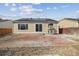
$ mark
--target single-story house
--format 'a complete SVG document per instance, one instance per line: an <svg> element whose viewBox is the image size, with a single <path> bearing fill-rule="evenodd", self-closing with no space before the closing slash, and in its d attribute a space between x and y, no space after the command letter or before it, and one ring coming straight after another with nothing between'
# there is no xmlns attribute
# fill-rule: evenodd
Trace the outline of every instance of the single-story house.
<svg viewBox="0 0 79 59"><path fill-rule="evenodd" d="M52 34L56 34L57 32L57 24L58 22L54 20L45 18L24 18L20 19L13 21L13 33L41 33Z"/></svg>
<svg viewBox="0 0 79 59"><path fill-rule="evenodd" d="M65 19L60 20L57 26L58 26L59 30L58 32L61 34L66 33L64 34L68 34L79 33L79 19L67 18L63 18Z"/></svg>
<svg viewBox="0 0 79 59"><path fill-rule="evenodd" d="M79 31L79 19L69 18L65 18L61 20L58 22L58 21L46 18L21 18L23 19L13 20L15 21L7 20L2 20L4 19L0 20L0 33L6 32L4 33L8 32L17 33L40 33L53 34L58 34L56 33L63 34L72 34L77 33L78 35Z"/></svg>

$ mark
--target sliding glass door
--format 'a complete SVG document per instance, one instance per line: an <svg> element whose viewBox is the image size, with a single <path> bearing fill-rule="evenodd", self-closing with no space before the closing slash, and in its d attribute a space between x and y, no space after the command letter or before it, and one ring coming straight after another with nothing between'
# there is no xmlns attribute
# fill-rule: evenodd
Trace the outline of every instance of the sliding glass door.
<svg viewBox="0 0 79 59"><path fill-rule="evenodd" d="M36 24L36 32L42 32L42 24Z"/></svg>

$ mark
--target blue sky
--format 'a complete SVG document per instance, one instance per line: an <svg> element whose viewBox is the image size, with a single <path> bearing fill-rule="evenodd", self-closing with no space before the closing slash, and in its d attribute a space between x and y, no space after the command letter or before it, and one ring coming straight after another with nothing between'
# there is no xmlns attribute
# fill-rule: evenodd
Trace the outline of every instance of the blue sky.
<svg viewBox="0 0 79 59"><path fill-rule="evenodd" d="M49 18L53 19L58 20L65 18L79 18L79 4L77 3L0 3L0 18L14 19L25 18Z"/></svg>

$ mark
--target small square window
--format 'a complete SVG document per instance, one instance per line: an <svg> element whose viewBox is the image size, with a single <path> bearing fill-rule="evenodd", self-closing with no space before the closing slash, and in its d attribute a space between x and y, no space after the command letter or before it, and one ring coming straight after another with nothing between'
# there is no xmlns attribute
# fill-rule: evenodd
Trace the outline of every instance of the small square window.
<svg viewBox="0 0 79 59"><path fill-rule="evenodd" d="M27 30L28 28L28 24L18 24L18 29L21 30Z"/></svg>

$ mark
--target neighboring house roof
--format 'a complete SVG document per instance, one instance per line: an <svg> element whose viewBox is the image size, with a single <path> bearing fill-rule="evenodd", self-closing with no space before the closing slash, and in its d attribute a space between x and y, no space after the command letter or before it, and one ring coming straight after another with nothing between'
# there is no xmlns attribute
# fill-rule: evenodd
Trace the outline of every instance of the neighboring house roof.
<svg viewBox="0 0 79 59"><path fill-rule="evenodd" d="M77 21L79 21L79 19L73 18L65 18L59 21L66 20Z"/></svg>
<svg viewBox="0 0 79 59"><path fill-rule="evenodd" d="M30 23L36 22L49 23L59 23L55 20L54 20L46 18L21 18L23 19L19 19L12 22L16 23L20 23L25 22L23 23L32 22Z"/></svg>
<svg viewBox="0 0 79 59"><path fill-rule="evenodd" d="M0 22L11 21L6 19L1 19L0 17Z"/></svg>
<svg viewBox="0 0 79 59"><path fill-rule="evenodd" d="M0 22L11 21L9 20L0 20Z"/></svg>
<svg viewBox="0 0 79 59"><path fill-rule="evenodd" d="M0 19L0 28L12 28L13 24L11 20L4 19Z"/></svg>

